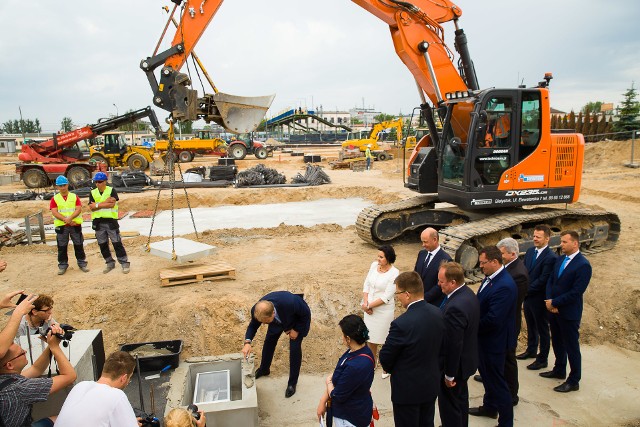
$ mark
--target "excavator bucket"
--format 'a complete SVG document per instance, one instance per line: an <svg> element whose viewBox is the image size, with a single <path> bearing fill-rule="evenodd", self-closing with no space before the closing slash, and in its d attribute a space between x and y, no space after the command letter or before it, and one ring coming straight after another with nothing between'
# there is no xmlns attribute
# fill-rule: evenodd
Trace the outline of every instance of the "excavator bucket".
<svg viewBox="0 0 640 427"><path fill-rule="evenodd" d="M262 96L258 97L251 97L235 96L219 92L212 95L214 101L220 115L222 123L218 123L228 130L235 133L246 133L254 131L259 125L274 99L275 95Z"/></svg>

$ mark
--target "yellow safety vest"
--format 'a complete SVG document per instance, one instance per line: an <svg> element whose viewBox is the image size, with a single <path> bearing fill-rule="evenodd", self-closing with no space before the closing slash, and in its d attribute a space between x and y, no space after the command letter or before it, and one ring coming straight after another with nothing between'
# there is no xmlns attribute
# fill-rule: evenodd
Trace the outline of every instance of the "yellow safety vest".
<svg viewBox="0 0 640 427"><path fill-rule="evenodd" d="M98 210L92 212L91 216L92 220L98 218L105 218L118 219L118 206L117 201L113 208L102 208ZM112 187L106 186L104 193L100 194L99 190L96 188L91 191L91 195L92 195L95 203L101 203L107 200L111 195Z"/></svg>
<svg viewBox="0 0 640 427"><path fill-rule="evenodd" d="M365 157L368 158L373 158L371 151L368 147L365 151Z"/></svg>
<svg viewBox="0 0 640 427"><path fill-rule="evenodd" d="M58 193L54 195L54 199L56 203L58 212L65 217L69 217L75 212L76 208L76 204L77 196L73 193L70 192L67 197L67 200L65 201L62 195ZM65 222L56 218L54 220L54 226L56 227L65 225ZM73 222L77 224L82 224L83 220L82 216L79 215L73 219Z"/></svg>

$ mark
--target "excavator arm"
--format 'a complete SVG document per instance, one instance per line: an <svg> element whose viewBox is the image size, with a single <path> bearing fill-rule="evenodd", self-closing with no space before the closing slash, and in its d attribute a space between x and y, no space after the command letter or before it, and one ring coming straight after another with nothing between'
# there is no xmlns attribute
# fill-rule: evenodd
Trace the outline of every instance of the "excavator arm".
<svg viewBox="0 0 640 427"><path fill-rule="evenodd" d="M239 97L218 92L198 97L197 92L189 87L191 83L189 76L179 72L224 0L172 0L175 5L166 26L165 31L176 10L180 7L180 19L170 49L141 61L141 67L145 72L154 93L153 104L170 112L174 120L190 120L203 119L208 122L213 121L236 133L250 132L257 127L273 100L273 96L259 97ZM456 26L456 37L455 44L460 54L462 65L458 71L453 63L453 54L445 44L442 23L458 19L462 13L460 8L448 0L414 0L410 2L395 0L351 0L386 23L389 27L396 52L415 78L425 105L424 93L435 106L441 104L448 92L463 92L469 89L478 89L476 77L466 46L466 38L463 31ZM162 65L159 81L153 71Z"/></svg>

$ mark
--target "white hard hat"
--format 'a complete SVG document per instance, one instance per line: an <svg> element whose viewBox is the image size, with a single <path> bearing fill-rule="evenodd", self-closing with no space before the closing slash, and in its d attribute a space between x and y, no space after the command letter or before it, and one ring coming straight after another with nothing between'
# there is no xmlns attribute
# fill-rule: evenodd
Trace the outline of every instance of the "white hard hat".
<svg viewBox="0 0 640 427"><path fill-rule="evenodd" d="M367 147L370 148L371 148L372 145L371 144L367 144Z"/></svg>

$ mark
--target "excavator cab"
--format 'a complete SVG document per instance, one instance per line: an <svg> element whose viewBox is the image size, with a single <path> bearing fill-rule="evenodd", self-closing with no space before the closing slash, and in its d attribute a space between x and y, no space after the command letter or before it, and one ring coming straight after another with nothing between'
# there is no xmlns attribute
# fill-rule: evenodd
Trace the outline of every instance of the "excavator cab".
<svg viewBox="0 0 640 427"><path fill-rule="evenodd" d="M541 88L525 89L493 89L482 91L473 96L446 100L446 115L442 132L439 138L439 146L422 148L411 164L407 186L421 193L438 193L439 199L470 210L574 201L579 187L582 165L578 160L584 145L583 139L578 134L567 134L560 137L550 136L550 120L543 120L549 110L547 89Z"/></svg>

